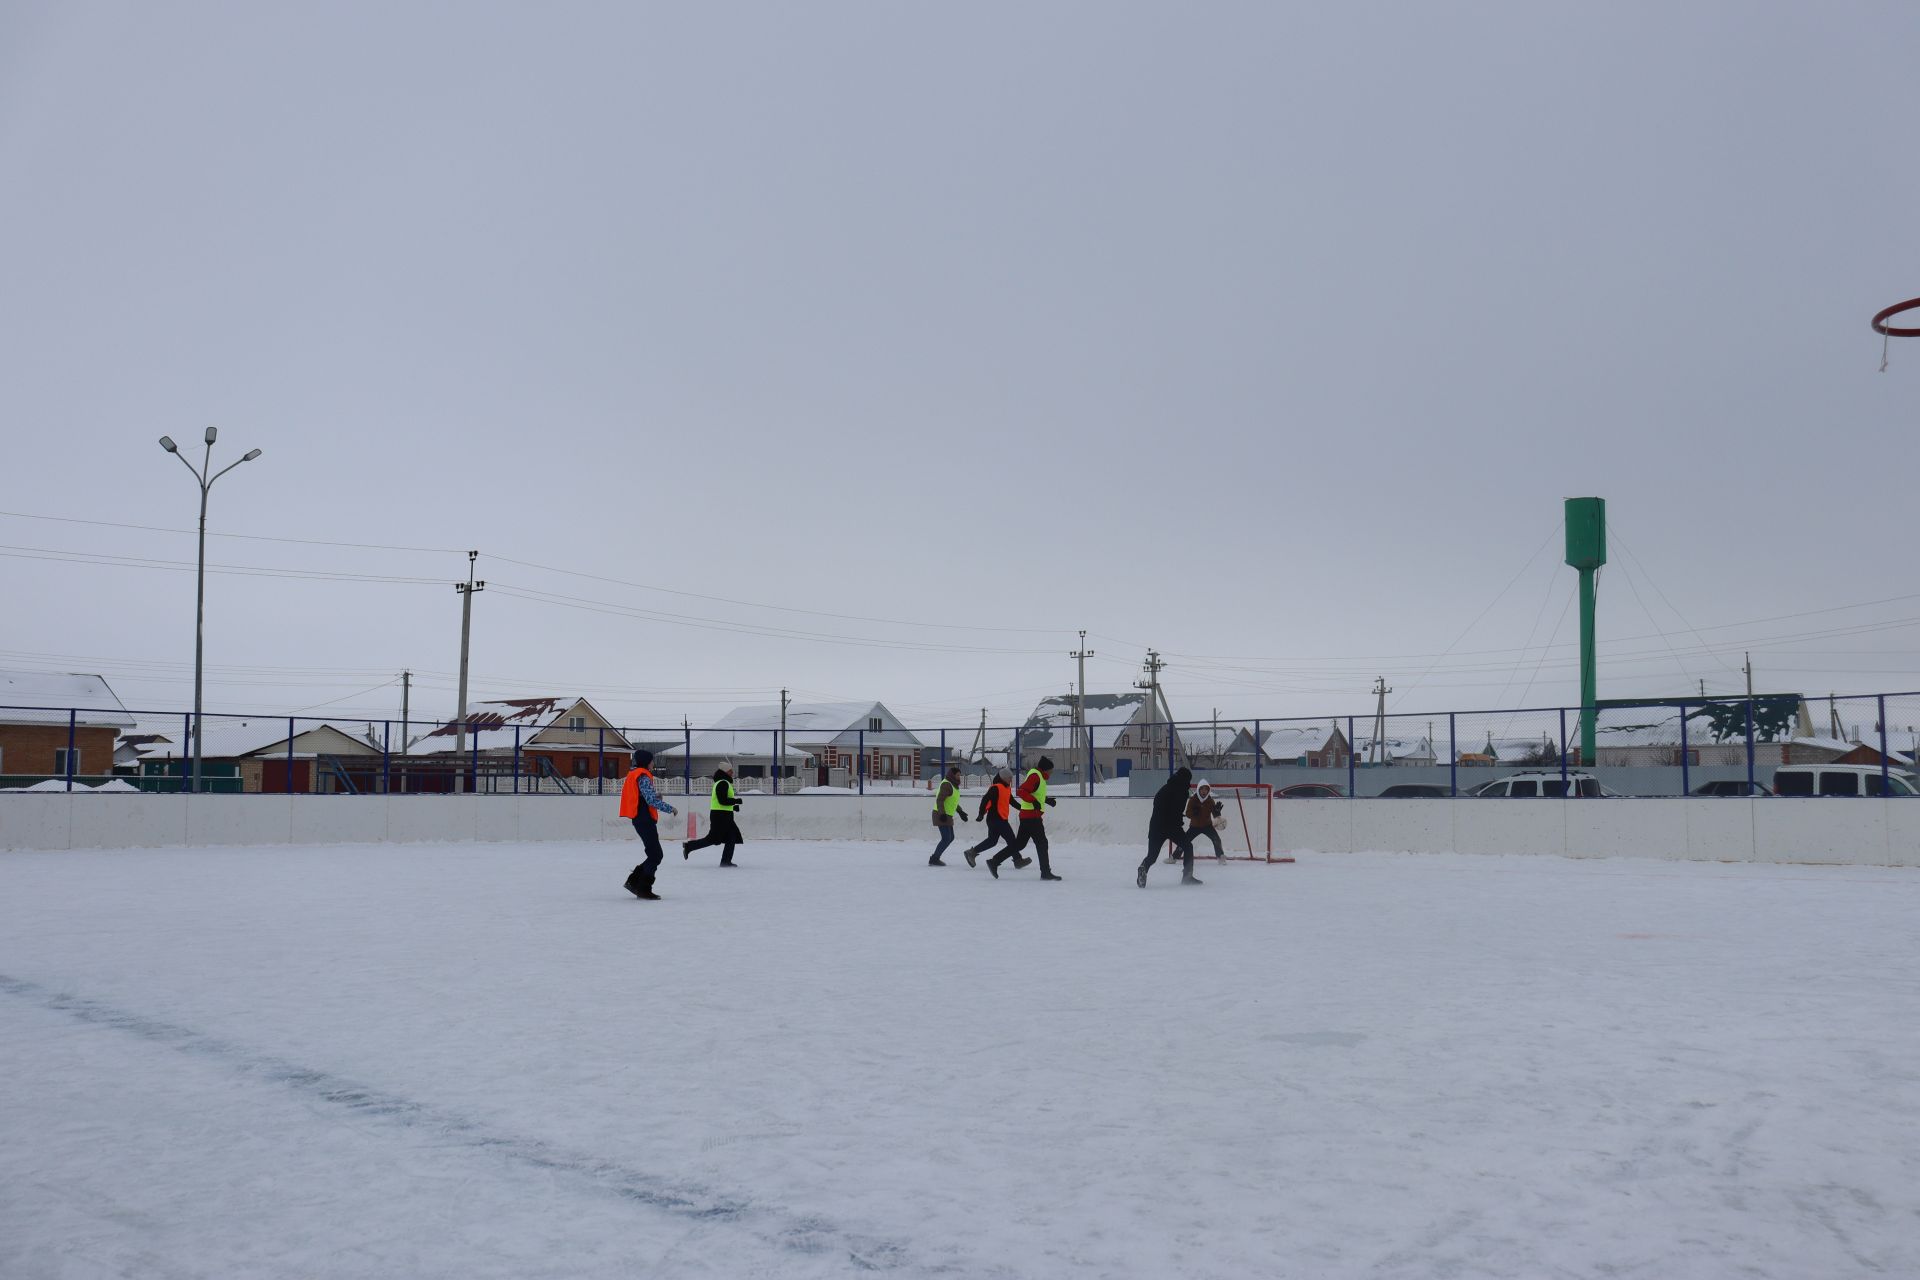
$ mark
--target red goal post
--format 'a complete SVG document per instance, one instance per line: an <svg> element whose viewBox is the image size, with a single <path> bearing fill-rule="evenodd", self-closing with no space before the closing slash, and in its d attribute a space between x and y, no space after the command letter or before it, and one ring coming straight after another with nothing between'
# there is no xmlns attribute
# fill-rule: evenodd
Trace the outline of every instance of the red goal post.
<svg viewBox="0 0 1920 1280"><path fill-rule="evenodd" d="M1294 862L1292 857L1275 857L1273 851L1273 788L1271 784L1258 782L1216 782L1208 780L1214 799L1222 805L1222 812L1216 819L1216 829L1221 837L1226 857L1231 859L1273 863ZM1199 857L1206 848L1203 843L1195 852Z"/></svg>

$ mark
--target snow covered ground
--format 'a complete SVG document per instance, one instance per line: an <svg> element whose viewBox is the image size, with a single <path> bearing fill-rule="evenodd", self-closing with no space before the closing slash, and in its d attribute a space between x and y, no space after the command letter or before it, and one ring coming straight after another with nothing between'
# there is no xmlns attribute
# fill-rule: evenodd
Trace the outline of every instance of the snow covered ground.
<svg viewBox="0 0 1920 1280"><path fill-rule="evenodd" d="M858 1274L1067 1277L1834 1277L1920 1274L1920 971L1913 965L1920 873L1868 869L1438 856L1304 857L1297 866L1203 865L1204 888L1132 887L1131 849L1062 848L1063 884L926 866L920 845L748 844L736 871L670 857L656 904L620 892L632 855L603 845L360 847L0 854L0 1277L819 1277Z"/></svg>

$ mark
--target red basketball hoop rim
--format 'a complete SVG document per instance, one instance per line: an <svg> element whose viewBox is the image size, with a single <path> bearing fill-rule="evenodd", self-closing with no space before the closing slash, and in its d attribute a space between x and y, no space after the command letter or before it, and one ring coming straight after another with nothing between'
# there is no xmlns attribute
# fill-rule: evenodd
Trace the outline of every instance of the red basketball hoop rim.
<svg viewBox="0 0 1920 1280"><path fill-rule="evenodd" d="M1920 337L1920 327L1898 327L1890 326L1885 322L1893 317L1920 307L1920 298L1913 298L1888 307L1875 314L1872 320L1872 327L1875 332L1891 337Z"/></svg>

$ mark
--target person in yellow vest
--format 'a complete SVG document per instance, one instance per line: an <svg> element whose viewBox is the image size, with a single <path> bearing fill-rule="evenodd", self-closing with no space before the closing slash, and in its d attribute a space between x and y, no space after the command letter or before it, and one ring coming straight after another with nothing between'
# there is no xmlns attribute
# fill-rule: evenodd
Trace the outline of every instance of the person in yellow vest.
<svg viewBox="0 0 1920 1280"><path fill-rule="evenodd" d="M1015 844L1017 837L1009 822L1012 800L1012 789L1010 775L1004 768L997 771L981 801L977 816L987 824L987 838L963 852L969 867L977 866L976 857L1001 841L1009 848ZM1028 859L1016 859L1015 868L1025 868Z"/></svg>
<svg viewBox="0 0 1920 1280"><path fill-rule="evenodd" d="M678 812L657 794L649 767L653 759L652 752L641 749L634 751L632 767L623 782L619 812L621 817L630 819L648 855L643 863L634 867L625 884L627 890L643 900L660 900L653 888L657 869L664 855L658 832L657 820L660 813L674 814Z"/></svg>
<svg viewBox="0 0 1920 1280"><path fill-rule="evenodd" d="M732 777L732 765L722 761L713 775L713 788L710 800L709 830L703 838L683 842L683 861L693 851L720 844L723 850L719 866L732 867L735 846L744 842L735 816L742 805Z"/></svg>
<svg viewBox="0 0 1920 1280"><path fill-rule="evenodd" d="M1016 866L1025 864L1019 860L1020 851L1030 844L1035 847L1043 881L1057 881L1064 878L1053 873L1050 866L1047 837L1044 825L1045 809L1054 806L1054 800L1047 795L1047 782L1055 763L1048 757L1042 756L1024 778L1016 794L1015 802L1019 812L1018 838L1012 846L1001 851L988 860L988 870L997 879L999 865L1009 858L1016 859Z"/></svg>
<svg viewBox="0 0 1920 1280"><path fill-rule="evenodd" d="M955 838L955 817L964 822L970 820L960 806L961 769L957 765L949 768L937 789L932 817L932 822L940 834L936 848L928 862L929 866L946 866L941 855Z"/></svg>

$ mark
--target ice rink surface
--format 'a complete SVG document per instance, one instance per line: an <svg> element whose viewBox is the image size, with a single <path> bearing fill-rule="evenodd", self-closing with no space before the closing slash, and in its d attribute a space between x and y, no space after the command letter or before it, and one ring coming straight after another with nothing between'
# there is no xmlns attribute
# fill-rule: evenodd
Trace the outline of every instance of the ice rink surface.
<svg viewBox="0 0 1920 1280"><path fill-rule="evenodd" d="M920 845L748 844L735 871L670 853L655 904L620 891L634 852L608 845L344 847L0 854L0 1277L816 1277L860 1274L1065 1277L1778 1277L1920 1276L1920 871L1481 857L1303 855L1298 866L1200 865L1205 887L1183 890L1164 866L1146 893L1132 885L1133 849L1061 848L1062 883L926 865Z"/></svg>

